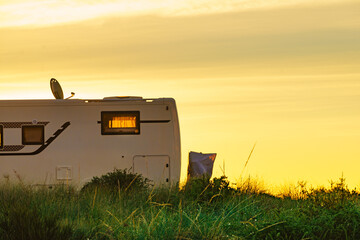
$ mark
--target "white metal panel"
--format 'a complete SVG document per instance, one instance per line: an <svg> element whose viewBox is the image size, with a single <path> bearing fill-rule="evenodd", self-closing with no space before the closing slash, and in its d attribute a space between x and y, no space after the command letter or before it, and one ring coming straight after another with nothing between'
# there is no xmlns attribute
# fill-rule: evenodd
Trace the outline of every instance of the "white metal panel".
<svg viewBox="0 0 360 240"><path fill-rule="evenodd" d="M166 183L169 182L170 176L170 157L166 155L144 155L142 156L135 156L133 162L133 168L135 173L139 173L143 175L145 177L151 180L156 184Z"/></svg>
<svg viewBox="0 0 360 240"><path fill-rule="evenodd" d="M72 180L72 166L57 166L56 169L56 179L59 180Z"/></svg>

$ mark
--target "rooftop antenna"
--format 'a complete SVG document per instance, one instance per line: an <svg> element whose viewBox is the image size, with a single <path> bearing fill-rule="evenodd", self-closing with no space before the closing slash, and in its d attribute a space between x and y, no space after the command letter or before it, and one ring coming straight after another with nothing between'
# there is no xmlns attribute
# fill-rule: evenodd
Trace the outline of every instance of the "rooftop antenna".
<svg viewBox="0 0 360 240"><path fill-rule="evenodd" d="M50 86L53 94L56 100L57 99L64 99L64 97L62 89L59 83L55 78L51 78L50 82Z"/></svg>

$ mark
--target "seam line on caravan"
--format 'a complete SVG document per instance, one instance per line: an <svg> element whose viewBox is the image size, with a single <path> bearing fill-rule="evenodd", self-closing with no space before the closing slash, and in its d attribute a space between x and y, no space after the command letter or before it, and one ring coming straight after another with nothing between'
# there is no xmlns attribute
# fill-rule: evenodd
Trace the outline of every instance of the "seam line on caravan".
<svg viewBox="0 0 360 240"><path fill-rule="evenodd" d="M20 153L0 153L0 156L8 155L6 156L15 155L17 156L22 155L35 155L40 153L45 149L61 134L70 124L70 122L65 122L61 127L61 128L56 131L43 145L36 150L32 152Z"/></svg>
<svg viewBox="0 0 360 240"><path fill-rule="evenodd" d="M167 123L171 121L169 120L144 120L140 121L140 123Z"/></svg>

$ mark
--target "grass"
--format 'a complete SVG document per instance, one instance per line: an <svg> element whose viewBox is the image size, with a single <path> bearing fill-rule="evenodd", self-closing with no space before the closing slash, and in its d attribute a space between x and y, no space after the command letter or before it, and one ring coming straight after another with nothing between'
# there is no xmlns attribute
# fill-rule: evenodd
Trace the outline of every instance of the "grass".
<svg viewBox="0 0 360 240"><path fill-rule="evenodd" d="M71 187L61 185L51 189L4 183L0 186L0 239L142 239L360 239L360 215L359 192L347 189L344 177L333 183L327 188L307 188L305 183L300 183L297 191L287 192L278 196L273 196L249 179L233 188L224 176L210 181L206 178L191 180L181 191L176 185L169 188L153 187L147 184L137 175L138 182L126 180L128 185L112 180L114 188L98 179L97 183L81 191Z"/></svg>

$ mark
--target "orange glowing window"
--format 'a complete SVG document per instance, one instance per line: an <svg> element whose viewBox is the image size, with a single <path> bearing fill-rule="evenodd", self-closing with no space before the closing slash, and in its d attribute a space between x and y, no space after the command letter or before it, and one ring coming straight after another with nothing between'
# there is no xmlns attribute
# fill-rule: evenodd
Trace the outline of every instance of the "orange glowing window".
<svg viewBox="0 0 360 240"><path fill-rule="evenodd" d="M109 128L136 128L136 116L127 116L129 117L124 116L122 117L113 117L112 120L109 120Z"/></svg>
<svg viewBox="0 0 360 240"><path fill-rule="evenodd" d="M123 135L140 134L140 112L138 111L110 111L112 112L107 111L105 112L101 112L101 127L102 135Z"/></svg>
<svg viewBox="0 0 360 240"><path fill-rule="evenodd" d="M3 127L4 126L0 125L0 149L4 148L3 147Z"/></svg>

